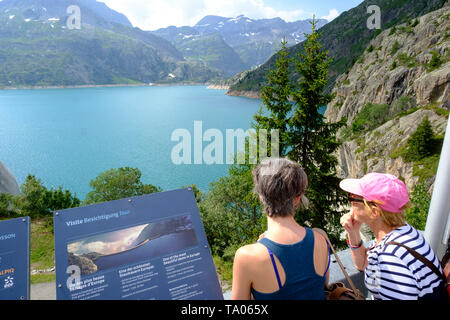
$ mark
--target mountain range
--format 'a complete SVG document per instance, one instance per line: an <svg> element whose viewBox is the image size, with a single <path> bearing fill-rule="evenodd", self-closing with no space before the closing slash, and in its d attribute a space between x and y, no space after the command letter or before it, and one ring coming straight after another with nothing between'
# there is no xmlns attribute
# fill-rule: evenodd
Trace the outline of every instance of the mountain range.
<svg viewBox="0 0 450 320"><path fill-rule="evenodd" d="M92 0L5 0L0 3L0 87L33 86L59 86L82 85L127 84L158 82L203 82L222 77L221 73L198 63L186 61L181 53L169 42L148 32L133 27L125 16L110 9L105 5ZM70 29L65 25L68 18L67 8L72 5L79 5L81 13L81 29Z"/></svg>
<svg viewBox="0 0 450 320"><path fill-rule="evenodd" d="M234 18L207 16L192 27L172 27L151 31L145 31L133 26L126 16L111 9L103 3L92 0L2 0L0 4L0 87L53 86L159 83L204 83L232 76L236 73L256 66L264 62L280 48L280 43L283 36L293 45L303 39L303 32L308 30L309 21L286 22L279 18L254 20L241 16ZM68 18L67 8L72 5L79 6L81 14L81 29L70 29L65 25ZM327 20L321 20L319 24L324 25Z"/></svg>
<svg viewBox="0 0 450 320"><path fill-rule="evenodd" d="M303 20L292 22L286 22L280 18L266 19L251 19L243 15L233 18L209 15L200 20L194 27L187 26L179 27L172 26L151 32L169 41L180 51L187 60L203 62L207 65L220 70L229 76L245 70L254 68L263 63L281 48L281 41L284 37L290 46L297 44L305 39L304 33L311 31L310 20ZM324 19L319 19L316 24L320 28L328 22Z"/></svg>

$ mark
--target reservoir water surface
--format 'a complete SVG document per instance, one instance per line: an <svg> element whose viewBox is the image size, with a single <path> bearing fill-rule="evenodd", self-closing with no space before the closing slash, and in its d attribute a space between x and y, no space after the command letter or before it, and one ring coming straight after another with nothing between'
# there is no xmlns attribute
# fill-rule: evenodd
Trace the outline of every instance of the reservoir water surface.
<svg viewBox="0 0 450 320"><path fill-rule="evenodd" d="M165 191L195 184L203 191L207 191L210 183L227 174L228 164L175 165L171 158L172 149L179 143L170 140L175 129L187 129L194 138L194 121L202 121L203 132L209 129L219 129L225 138L226 129L249 129L254 115L262 104L260 100L226 96L224 90L209 90L204 86L184 86L156 87L120 87L57 89L11 90L0 91L0 159L9 169L20 185L24 182L27 175L32 174L41 179L45 187L61 187L74 192L82 201L90 190L89 182L106 170L127 166L137 168L142 172L142 181L161 187ZM210 142L203 142L204 149Z"/></svg>

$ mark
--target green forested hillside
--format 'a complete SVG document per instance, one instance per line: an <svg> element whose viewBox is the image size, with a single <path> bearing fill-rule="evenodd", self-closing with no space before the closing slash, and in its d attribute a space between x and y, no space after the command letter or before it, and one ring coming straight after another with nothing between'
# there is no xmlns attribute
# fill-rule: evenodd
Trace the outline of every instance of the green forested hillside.
<svg viewBox="0 0 450 320"><path fill-rule="evenodd" d="M233 49L225 43L219 33L206 35L198 39L194 42L188 42L179 47L180 51L182 51L185 57L188 61L192 59L194 61L202 61L207 65L219 70L223 70L227 76L231 76L245 69L245 65Z"/></svg>

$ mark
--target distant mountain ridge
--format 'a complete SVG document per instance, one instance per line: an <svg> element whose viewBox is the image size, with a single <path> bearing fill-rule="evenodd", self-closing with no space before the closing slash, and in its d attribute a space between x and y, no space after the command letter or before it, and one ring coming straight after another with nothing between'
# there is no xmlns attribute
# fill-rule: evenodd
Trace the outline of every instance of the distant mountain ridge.
<svg viewBox="0 0 450 320"><path fill-rule="evenodd" d="M200 64L186 61L183 56L170 42L150 33L134 28L125 16L110 9L103 3L92 0L5 0L0 3L0 81L0 87L35 86L61 86L84 85L129 84L156 82L170 83L177 82L188 82L203 83L223 76L219 72ZM65 24L69 15L66 11L70 5L78 5L81 11L81 30L69 30Z"/></svg>
<svg viewBox="0 0 450 320"><path fill-rule="evenodd" d="M183 55L187 60L200 62L224 72L227 76L232 76L239 72L256 67L264 62L281 48L281 41L284 36L288 42L288 47L305 40L304 33L310 32L310 20L303 20L292 22L286 22L280 18L266 19L251 19L243 15L233 18L209 15L201 19L196 25L179 27L172 26L150 32L171 42ZM322 27L328 21L324 19L318 19L318 27Z"/></svg>
<svg viewBox="0 0 450 320"><path fill-rule="evenodd" d="M83 10L83 19L87 23L97 26L104 26L107 22L117 23L129 27L133 26L126 16L109 8L105 3L91 0L76 0L72 1L64 0L60 0L56 1L52 0L3 0L0 4L0 10L11 12L18 10L22 12L24 19L37 20L45 20L69 16L66 12L67 8L71 5L79 5Z"/></svg>

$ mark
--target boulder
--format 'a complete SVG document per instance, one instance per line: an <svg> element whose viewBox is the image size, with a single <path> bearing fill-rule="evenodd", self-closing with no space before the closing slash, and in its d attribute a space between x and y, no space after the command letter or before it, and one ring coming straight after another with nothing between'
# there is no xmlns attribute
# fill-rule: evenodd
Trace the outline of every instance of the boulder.
<svg viewBox="0 0 450 320"><path fill-rule="evenodd" d="M19 194L19 187L17 181L5 165L0 161L0 193L8 193L12 195L15 195Z"/></svg>

